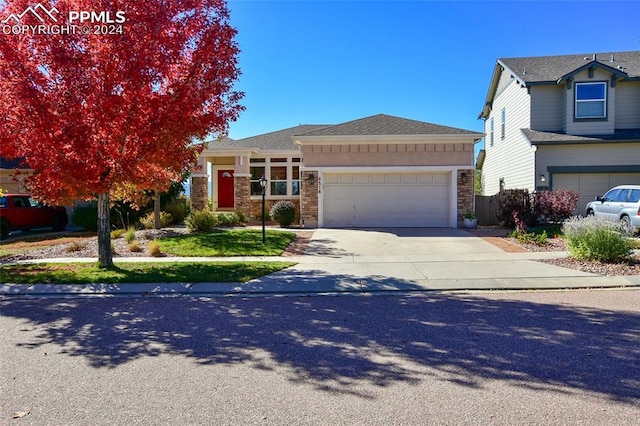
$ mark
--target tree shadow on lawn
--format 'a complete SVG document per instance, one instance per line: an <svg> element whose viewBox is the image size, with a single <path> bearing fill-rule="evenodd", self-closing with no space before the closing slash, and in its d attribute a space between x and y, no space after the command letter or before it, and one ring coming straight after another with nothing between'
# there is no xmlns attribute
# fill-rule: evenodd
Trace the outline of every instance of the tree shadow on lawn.
<svg viewBox="0 0 640 426"><path fill-rule="evenodd" d="M1 302L2 315L28 321L36 326L38 335L12 344L33 350L51 343L58 345L60 354L83 357L95 368L113 368L139 358L166 354L187 357L202 365L245 363L259 369L274 369L273 363L287 367L292 381L328 391L371 397L358 392L358 384L364 382L379 386L387 386L400 381L418 384L428 375L471 388L481 388L486 380L505 380L519 386L563 392L574 390L597 393L613 400L636 405L640 403L640 314L512 300L496 300L467 295L422 294L418 296L242 298L34 299L10 299Z"/></svg>

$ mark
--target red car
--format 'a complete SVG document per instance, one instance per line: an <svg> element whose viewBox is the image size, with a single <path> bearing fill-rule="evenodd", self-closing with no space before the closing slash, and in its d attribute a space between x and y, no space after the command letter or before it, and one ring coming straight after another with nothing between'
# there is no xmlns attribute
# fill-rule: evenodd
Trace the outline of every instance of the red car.
<svg viewBox="0 0 640 426"><path fill-rule="evenodd" d="M54 231L61 231L66 228L68 221L68 216L64 207L55 206L46 206L34 200L27 194L6 194L0 198L0 237L5 238L12 230L28 230L34 228L52 227Z"/></svg>

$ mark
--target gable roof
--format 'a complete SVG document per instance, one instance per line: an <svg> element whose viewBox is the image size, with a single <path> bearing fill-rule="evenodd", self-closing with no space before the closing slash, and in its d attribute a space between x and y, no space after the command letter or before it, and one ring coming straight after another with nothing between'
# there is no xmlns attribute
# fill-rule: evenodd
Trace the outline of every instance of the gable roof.
<svg viewBox="0 0 640 426"><path fill-rule="evenodd" d="M535 57L505 58L498 59L498 63L509 69L512 74L525 84L540 83L556 83L579 70L590 66L594 66L607 69L625 79L640 79L640 51L630 51L626 52L612 52Z"/></svg>
<svg viewBox="0 0 640 426"><path fill-rule="evenodd" d="M308 137L325 136L373 136L396 135L469 135L478 134L478 132L409 119L382 114L375 115L355 120L332 126L329 126L304 133L299 133L294 136Z"/></svg>
<svg viewBox="0 0 640 426"><path fill-rule="evenodd" d="M258 149L264 151L298 151L299 147L293 143L292 136L327 127L327 125L299 125L294 127L255 136L239 139L224 138L218 142L210 142L208 148L249 149Z"/></svg>
<svg viewBox="0 0 640 426"><path fill-rule="evenodd" d="M640 51L628 51L626 52L609 52L533 57L499 58L496 62L483 109L478 118L484 118L488 117L498 86L501 74L505 72L511 75L522 85L526 87L543 84L561 84L578 72L592 67L606 70L614 75L614 79L631 80L640 80Z"/></svg>

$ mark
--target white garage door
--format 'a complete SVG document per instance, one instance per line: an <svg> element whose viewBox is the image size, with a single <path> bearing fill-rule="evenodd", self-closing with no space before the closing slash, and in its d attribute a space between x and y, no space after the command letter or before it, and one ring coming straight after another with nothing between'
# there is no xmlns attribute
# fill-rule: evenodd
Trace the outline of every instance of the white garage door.
<svg viewBox="0 0 640 426"><path fill-rule="evenodd" d="M568 174L561 173L553 175L553 189L569 189L579 193L580 197L579 204L574 214L584 215L587 202L593 201L596 196L603 195L611 188L619 185L630 184L640 184L640 173L596 173Z"/></svg>
<svg viewBox="0 0 640 426"><path fill-rule="evenodd" d="M345 173L324 175L323 221L325 227L449 227L451 173Z"/></svg>

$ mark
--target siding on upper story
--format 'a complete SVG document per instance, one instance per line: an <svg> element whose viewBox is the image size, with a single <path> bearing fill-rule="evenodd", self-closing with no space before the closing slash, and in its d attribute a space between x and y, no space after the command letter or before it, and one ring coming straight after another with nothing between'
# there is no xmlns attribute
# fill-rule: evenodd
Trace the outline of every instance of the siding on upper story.
<svg viewBox="0 0 640 426"><path fill-rule="evenodd" d="M483 170L484 195L491 195L499 192L500 178L504 178L506 188L521 188L534 189L534 150L521 132L521 128L530 128L530 97L526 89L511 78L511 83L505 87L501 94L495 97L489 117L485 121L485 142L486 158ZM504 107L506 115L505 138L501 139L501 115ZM494 141L492 146L489 137L491 117L494 119Z"/></svg>
<svg viewBox="0 0 640 426"><path fill-rule="evenodd" d="M542 131L564 131L566 127L566 87L554 85L541 85L530 87L531 105L531 129Z"/></svg>
<svg viewBox="0 0 640 426"><path fill-rule="evenodd" d="M615 108L615 129L635 129L640 128L640 81L625 81L617 83L616 87Z"/></svg>
<svg viewBox="0 0 640 426"><path fill-rule="evenodd" d="M587 70L575 75L574 80L569 90L564 90L566 97L566 133L574 135L589 135L608 134L613 133L615 129L616 106L616 87L611 87L610 80L612 74L596 68L591 79ZM575 91L576 83L584 83L602 82L607 82L606 86L607 90L606 99L607 118L602 120L578 120L574 119L575 103Z"/></svg>
<svg viewBox="0 0 640 426"><path fill-rule="evenodd" d="M553 146L551 145L540 146L537 151L536 156L537 165L536 174L546 173L548 166L616 166L627 165L636 166L640 164L640 143L604 143L602 144L568 145Z"/></svg>

